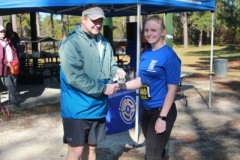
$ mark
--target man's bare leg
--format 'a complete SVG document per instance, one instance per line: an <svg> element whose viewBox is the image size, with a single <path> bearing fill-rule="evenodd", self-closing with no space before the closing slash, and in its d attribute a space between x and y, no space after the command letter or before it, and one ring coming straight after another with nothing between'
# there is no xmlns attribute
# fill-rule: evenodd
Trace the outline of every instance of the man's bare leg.
<svg viewBox="0 0 240 160"><path fill-rule="evenodd" d="M66 160L80 160L81 157L83 153L84 147L84 146L73 147L69 145L68 146L68 154Z"/></svg>
<svg viewBox="0 0 240 160"><path fill-rule="evenodd" d="M84 147L83 153L82 156L82 160L96 160L96 145L90 145L86 144Z"/></svg>

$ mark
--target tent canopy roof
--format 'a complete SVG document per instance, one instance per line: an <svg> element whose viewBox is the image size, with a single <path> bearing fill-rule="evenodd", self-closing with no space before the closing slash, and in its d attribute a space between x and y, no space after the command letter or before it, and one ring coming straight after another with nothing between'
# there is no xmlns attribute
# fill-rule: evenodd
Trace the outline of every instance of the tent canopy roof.
<svg viewBox="0 0 240 160"><path fill-rule="evenodd" d="M32 12L47 12L57 14L80 15L84 6L88 4L96 4L101 6L104 10L107 17L113 17L124 16L137 15L137 4L141 4L141 13L142 15L162 13L177 12L205 11L215 11L215 0L120 0L122 1L116 0L89 0L85 1L81 0L38 0L8 0L0 3L0 15L6 15L19 13Z"/></svg>

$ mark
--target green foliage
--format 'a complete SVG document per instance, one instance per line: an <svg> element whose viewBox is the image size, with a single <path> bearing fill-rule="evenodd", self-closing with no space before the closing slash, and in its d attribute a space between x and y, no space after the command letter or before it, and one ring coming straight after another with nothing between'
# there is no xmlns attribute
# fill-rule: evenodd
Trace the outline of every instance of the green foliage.
<svg viewBox="0 0 240 160"><path fill-rule="evenodd" d="M174 30L173 32L174 42L173 40L174 44L179 45L183 44L183 35L182 31L183 33L183 28L181 22L180 14L179 13L173 14L173 26Z"/></svg>
<svg viewBox="0 0 240 160"><path fill-rule="evenodd" d="M43 36L52 36L51 30L52 32L51 28L50 15L49 13L49 16L45 16L41 22L40 23L40 35Z"/></svg>
<svg viewBox="0 0 240 160"><path fill-rule="evenodd" d="M217 17L218 21L217 22L217 28L216 28L218 33L217 34L222 38L220 43L224 43L233 44L239 43L239 36L238 32L240 28L239 29L240 23L240 16L239 18L240 10L240 1L238 0L220 0L218 1L217 2L217 9L218 7L217 13Z"/></svg>
<svg viewBox="0 0 240 160"><path fill-rule="evenodd" d="M198 30L203 30L210 31L211 29L211 16L210 12L193 12L189 17L188 22L191 28L196 28Z"/></svg>
<svg viewBox="0 0 240 160"><path fill-rule="evenodd" d="M54 22L55 34L54 36L57 40L61 41L62 39L61 25L61 21L59 20L55 20Z"/></svg>
<svg viewBox="0 0 240 160"><path fill-rule="evenodd" d="M115 41L120 39L121 38L125 37L126 39L126 17L115 17L117 18L113 18L113 40L115 40Z"/></svg>
<svg viewBox="0 0 240 160"><path fill-rule="evenodd" d="M67 29L68 27L68 32L72 30L75 26L81 23L81 17L79 16L68 16L68 25Z"/></svg>
<svg viewBox="0 0 240 160"><path fill-rule="evenodd" d="M16 23L20 25L17 25L18 27L18 33L20 33L21 29L20 30L21 26L24 30L23 31L23 36L26 37L30 37L31 35L30 19L30 15L28 14L22 14L18 15L20 17L21 15L22 21L22 27L20 24L20 21L19 21Z"/></svg>
<svg viewBox="0 0 240 160"><path fill-rule="evenodd" d="M240 0L217 0L216 2L215 21L214 44L240 44ZM207 11L208 12L197 12L187 13L188 19L188 25L189 45L197 45L199 40L200 32L203 31L203 45L210 44L211 26L211 21L212 17L211 13ZM50 20L50 14L46 14L40 18L40 36L52 36L56 38L61 41L62 39L62 32L61 15L54 15L54 35L52 35L52 28ZM19 35L30 38L31 35L30 18L29 14L17 14L17 30ZM126 38L126 17L112 17L113 29L113 40L116 41L123 37ZM173 23L174 27L173 40L174 44L179 45L183 45L183 32L180 13L173 13ZM68 16L67 21L67 33L74 28L77 24L81 23L81 16ZM10 16L3 16L3 22L5 26L10 20ZM21 17L21 23L19 22Z"/></svg>
<svg viewBox="0 0 240 160"><path fill-rule="evenodd" d="M192 12L194 13L190 13L188 17L190 18L188 20L189 28L192 34L189 35L191 36L190 39L192 40L192 44L197 44L199 40L199 35L202 30L203 34L203 44L209 44L210 40L210 35L209 37L211 30L211 22L212 24L211 17L211 13L209 12Z"/></svg>

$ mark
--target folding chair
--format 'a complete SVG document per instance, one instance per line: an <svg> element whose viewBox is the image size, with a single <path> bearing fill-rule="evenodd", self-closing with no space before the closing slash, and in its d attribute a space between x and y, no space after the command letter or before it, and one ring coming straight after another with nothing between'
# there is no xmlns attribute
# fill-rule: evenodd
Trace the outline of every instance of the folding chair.
<svg viewBox="0 0 240 160"><path fill-rule="evenodd" d="M2 112L5 117L9 117L10 115L9 110L7 105L2 102L2 93L4 92L0 92L0 107ZM9 93L7 90L7 94L9 98Z"/></svg>
<svg viewBox="0 0 240 160"><path fill-rule="evenodd" d="M9 117L10 115L8 107L9 101L10 103L10 94L8 90L6 90L5 86L1 80L0 78L0 109L4 116ZM3 100L3 96L2 96L4 92L7 92L8 100L8 104L4 104Z"/></svg>

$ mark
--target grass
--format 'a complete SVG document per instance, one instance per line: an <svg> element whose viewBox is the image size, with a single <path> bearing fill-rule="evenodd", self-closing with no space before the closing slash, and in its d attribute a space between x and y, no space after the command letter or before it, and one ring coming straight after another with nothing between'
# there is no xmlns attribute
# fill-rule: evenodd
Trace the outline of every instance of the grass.
<svg viewBox="0 0 240 160"><path fill-rule="evenodd" d="M186 49L181 46L173 46L174 49L180 58L182 62L182 69L183 71L187 71L195 73L195 74L204 76L209 74L210 70L210 61L211 47L209 46L204 46L200 48L191 46ZM224 58L228 59L228 77L231 78L240 78L240 50L238 49L234 49L227 46L214 46L213 49L213 58Z"/></svg>

